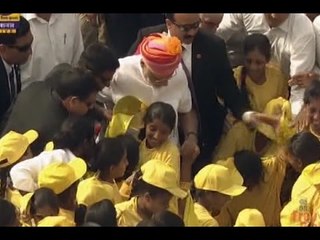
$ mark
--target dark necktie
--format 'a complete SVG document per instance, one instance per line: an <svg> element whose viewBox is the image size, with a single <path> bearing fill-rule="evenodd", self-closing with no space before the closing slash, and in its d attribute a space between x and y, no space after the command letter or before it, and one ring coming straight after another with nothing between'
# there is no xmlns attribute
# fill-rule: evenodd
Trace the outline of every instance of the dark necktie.
<svg viewBox="0 0 320 240"><path fill-rule="evenodd" d="M11 101L13 99L14 99L16 92L16 88L14 78L14 66L13 68L12 66L11 71L9 75L10 92Z"/></svg>
<svg viewBox="0 0 320 240"><path fill-rule="evenodd" d="M21 90L21 81L20 66L18 65L14 65L15 72L16 76L16 87L17 95Z"/></svg>

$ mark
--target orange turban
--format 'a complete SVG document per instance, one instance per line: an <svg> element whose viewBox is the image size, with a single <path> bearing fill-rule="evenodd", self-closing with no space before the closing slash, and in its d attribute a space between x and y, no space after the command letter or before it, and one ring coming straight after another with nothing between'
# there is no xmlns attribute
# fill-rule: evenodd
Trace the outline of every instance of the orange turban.
<svg viewBox="0 0 320 240"><path fill-rule="evenodd" d="M147 36L149 37L144 38L142 42L139 47L138 51L142 56L144 62L151 70L153 72L160 76L166 77L171 76L178 66L180 62L181 58L182 48L180 40L176 37L170 37L163 34L157 33Z"/></svg>

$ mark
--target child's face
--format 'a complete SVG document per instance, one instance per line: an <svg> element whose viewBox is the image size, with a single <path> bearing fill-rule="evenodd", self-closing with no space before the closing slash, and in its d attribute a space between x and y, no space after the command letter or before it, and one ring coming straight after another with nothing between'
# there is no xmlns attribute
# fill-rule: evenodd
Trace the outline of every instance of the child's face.
<svg viewBox="0 0 320 240"><path fill-rule="evenodd" d="M149 193L147 193L144 195L145 201L145 206L149 212L154 214L168 209L169 205L169 201L171 200L172 196L173 195L168 192L168 193L164 193L160 195L160 194L156 196L152 197L151 197Z"/></svg>
<svg viewBox="0 0 320 240"><path fill-rule="evenodd" d="M125 172L128 165L127 155L126 151L125 153L119 163L119 164L111 166L111 174L114 179L117 178L119 178L123 176Z"/></svg>
<svg viewBox="0 0 320 240"><path fill-rule="evenodd" d="M37 211L35 215L33 216L36 221L37 222L38 222L44 218L48 216L57 216L59 212L59 209L55 209L48 205L47 206L43 206L42 208L37 209Z"/></svg>
<svg viewBox="0 0 320 240"><path fill-rule="evenodd" d="M208 203L210 203L210 212L211 210L214 214L218 214L226 203L230 200L231 200L231 197L227 195L217 192L207 191L205 195L205 197Z"/></svg>
<svg viewBox="0 0 320 240"><path fill-rule="evenodd" d="M254 50L249 52L245 57L245 66L248 72L248 74L252 79L259 78L265 74L265 67L268 61L267 60L265 56L256 49Z"/></svg>
<svg viewBox="0 0 320 240"><path fill-rule="evenodd" d="M311 99L310 103L308 105L308 112L310 123L313 129L319 131L320 129L320 98L314 98L316 99Z"/></svg>
<svg viewBox="0 0 320 240"><path fill-rule="evenodd" d="M155 148L161 146L168 138L171 132L171 129L159 119L154 119L154 120L146 125L146 138L147 146L150 148Z"/></svg>

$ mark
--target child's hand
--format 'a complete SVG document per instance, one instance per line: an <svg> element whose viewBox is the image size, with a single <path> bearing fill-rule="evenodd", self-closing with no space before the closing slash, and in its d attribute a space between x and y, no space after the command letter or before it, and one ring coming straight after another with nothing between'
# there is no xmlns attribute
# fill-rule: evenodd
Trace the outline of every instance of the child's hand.
<svg viewBox="0 0 320 240"><path fill-rule="evenodd" d="M191 134L185 141L182 146L181 149L181 156L184 163L187 161L191 164L192 164L200 153L200 149L197 143L197 140L192 138Z"/></svg>

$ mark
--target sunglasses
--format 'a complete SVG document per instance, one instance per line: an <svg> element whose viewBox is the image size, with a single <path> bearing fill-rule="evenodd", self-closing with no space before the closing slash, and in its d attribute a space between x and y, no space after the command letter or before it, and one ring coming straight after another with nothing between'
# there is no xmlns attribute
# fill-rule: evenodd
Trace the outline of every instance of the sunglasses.
<svg viewBox="0 0 320 240"><path fill-rule="evenodd" d="M189 32L189 31L194 29L194 30L199 28L201 22L200 20L196 22L191 24L186 24L182 25L175 23L177 22L172 21L173 24L178 27L180 31L185 32Z"/></svg>
<svg viewBox="0 0 320 240"><path fill-rule="evenodd" d="M23 46L9 45L7 46L10 48L14 48L21 52L26 52L31 48L32 44L30 44Z"/></svg>

